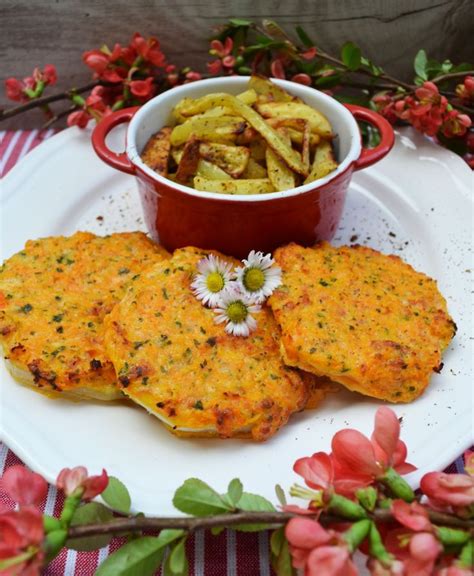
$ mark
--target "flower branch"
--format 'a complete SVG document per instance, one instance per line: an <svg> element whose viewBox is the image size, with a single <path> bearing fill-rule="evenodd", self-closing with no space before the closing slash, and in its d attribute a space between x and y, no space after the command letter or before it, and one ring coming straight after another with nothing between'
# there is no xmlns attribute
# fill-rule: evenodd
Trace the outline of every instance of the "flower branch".
<svg viewBox="0 0 474 576"><path fill-rule="evenodd" d="M263 524L268 527L276 527L284 525L293 518L299 517L298 513L284 512L237 512L233 513L200 518L192 517L144 517L118 518L104 524L96 524L71 527L68 532L68 538L75 538L93 536L101 534L118 534L138 532L150 530L177 529L193 532L200 529L210 529L214 528L239 526L243 524L250 525L259 525ZM449 514L433 511L429 511L429 519L432 524L474 531L474 520L464 519ZM311 514L306 514L305 517L317 519L321 525L328 526L347 521L346 517L319 513L315 511ZM370 520L386 523L393 522L396 518L390 510L380 508L367 515Z"/></svg>

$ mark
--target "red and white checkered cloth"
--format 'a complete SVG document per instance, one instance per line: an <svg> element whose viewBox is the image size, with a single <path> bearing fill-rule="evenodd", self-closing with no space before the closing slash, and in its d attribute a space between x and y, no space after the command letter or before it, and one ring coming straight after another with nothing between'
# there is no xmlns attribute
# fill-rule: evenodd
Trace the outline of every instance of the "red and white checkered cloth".
<svg viewBox="0 0 474 576"><path fill-rule="evenodd" d="M257 533L241 533L230 530L213 537L210 532L199 531L190 537L187 544L187 550L190 568L190 576L270 576L274 574L270 566L269 555L269 534L265 532ZM92 576L100 563L124 542L116 537L108 546L93 552L78 552L64 549L44 572L44 576ZM0 178L4 175L32 149L54 134L53 130L42 132L34 131L14 131L0 132ZM51 485L42 509L46 514L56 516L61 512L64 497ZM0 443L0 477L8 467L22 463L16 455L4 444ZM462 456L445 470L452 473L463 471ZM6 494L0 491L0 502L13 508L15 504Z"/></svg>

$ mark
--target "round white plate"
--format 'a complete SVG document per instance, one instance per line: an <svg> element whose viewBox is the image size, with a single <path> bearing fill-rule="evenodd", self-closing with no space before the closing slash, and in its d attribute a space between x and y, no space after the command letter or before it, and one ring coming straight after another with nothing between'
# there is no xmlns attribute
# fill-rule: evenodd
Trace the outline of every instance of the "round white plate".
<svg viewBox="0 0 474 576"><path fill-rule="evenodd" d="M174 490L188 477L199 477L223 492L232 477L240 477L247 491L259 493L274 501L274 483L280 483L286 490L297 478L291 467L297 458L330 448L331 435L343 427L353 427L370 435L378 402L347 391L332 395L320 409L297 414L275 437L261 444L238 440L195 440L174 438L157 420L138 407L127 405L52 401L14 382L2 362L0 367L1 389L1 431L4 442L31 467L53 482L61 468L84 464L95 474L103 468L124 481L131 491L134 508L150 514L175 515L171 501ZM396 146L384 161L353 176L342 222L334 240L336 244L356 242L402 257L416 268L437 279L459 331L445 356L443 373L433 375L430 386L422 397L410 404L393 406L402 423L402 437L409 447L409 460L420 468L408 478L414 486L427 470L441 469L472 443L472 311L471 286L473 213L471 172L460 158L407 129L397 134ZM90 133L73 127L56 135L28 154L4 179L1 196L2 218L1 260L21 249L27 239L53 235L68 235L80 229L103 234L118 231L144 229L142 213L134 178L114 171L96 157L90 144Z"/></svg>

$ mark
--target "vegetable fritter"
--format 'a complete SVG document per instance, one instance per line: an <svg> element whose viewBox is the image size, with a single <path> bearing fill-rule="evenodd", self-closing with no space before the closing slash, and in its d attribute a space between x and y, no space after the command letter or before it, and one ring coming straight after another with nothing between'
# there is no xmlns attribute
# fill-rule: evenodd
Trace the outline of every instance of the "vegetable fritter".
<svg viewBox="0 0 474 576"><path fill-rule="evenodd" d="M122 301L105 320L107 350L116 370L119 383L126 395L163 421L172 432L179 435L234 437L250 437L256 440L264 440L276 433L279 428L287 422L291 414L304 408L308 395L308 386L298 371L283 364L279 348L279 330L270 310L264 307L255 317L258 323L258 328L245 339L226 334L222 325L216 325L214 312L200 303L191 292L190 286L199 261L211 252L190 248L176 250L171 260L157 264L140 277L130 288Z"/></svg>
<svg viewBox="0 0 474 576"><path fill-rule="evenodd" d="M455 333L455 325L448 313L445 300L438 290L435 281L414 269L396 256L383 254L367 247L333 247L326 242L311 248L305 248L292 244L278 249L273 256L283 272L282 284L268 300L282 331L282 352L287 363L321 376L326 376L356 392L393 402L410 402L419 396L427 387L432 370L438 372L442 367L441 356Z"/></svg>
<svg viewBox="0 0 474 576"><path fill-rule="evenodd" d="M122 396L117 386L113 367L105 352L103 341L103 318L123 296L127 283L136 282L144 269L169 255L140 232L115 234L101 238L90 233L79 232L70 237L53 237L28 241L24 249L7 260L0 270L0 340L11 374L25 384L33 386L49 395L77 399L86 397L104 400L113 400Z"/></svg>

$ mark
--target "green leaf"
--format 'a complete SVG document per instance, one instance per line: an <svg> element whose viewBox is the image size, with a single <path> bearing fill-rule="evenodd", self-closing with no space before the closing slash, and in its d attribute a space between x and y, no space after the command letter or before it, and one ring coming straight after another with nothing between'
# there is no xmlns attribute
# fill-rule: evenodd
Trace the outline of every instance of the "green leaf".
<svg viewBox="0 0 474 576"><path fill-rule="evenodd" d="M324 76L319 76L315 81L315 85L322 88L330 88L336 86L340 83L342 76L343 75L339 73L335 73L330 75Z"/></svg>
<svg viewBox="0 0 474 576"><path fill-rule="evenodd" d="M414 61L414 68L417 75L424 80L427 80L428 78L426 70L427 60L428 62L427 56L425 50L421 49L416 55Z"/></svg>
<svg viewBox="0 0 474 576"><path fill-rule="evenodd" d="M314 46L315 44L301 26L297 26L296 28L296 32L299 38L303 44L304 46L309 48Z"/></svg>
<svg viewBox="0 0 474 576"><path fill-rule="evenodd" d="M274 567L276 572L277 576L292 576L294 573L291 556L289 550L288 542L285 539L282 545L280 553L277 559Z"/></svg>
<svg viewBox="0 0 474 576"><path fill-rule="evenodd" d="M273 532L270 539L270 546L272 554L276 557L278 557L281 551L283 544L285 540L285 527L281 527Z"/></svg>
<svg viewBox="0 0 474 576"><path fill-rule="evenodd" d="M238 502L237 506L240 510L247 511L276 511L276 510L272 503L268 500L262 496L250 493L244 492Z"/></svg>
<svg viewBox="0 0 474 576"><path fill-rule="evenodd" d="M188 574L188 561L186 556L186 552L185 548L186 538L182 538L173 548L169 556L168 564L169 568L173 575L179 576Z"/></svg>
<svg viewBox="0 0 474 576"><path fill-rule="evenodd" d="M90 502L77 508L71 520L71 526L75 526L106 523L112 519L113 515L112 511L101 503L95 502ZM104 547L113 539L111 535L107 534L80 538L68 539L65 545L69 548L80 551L89 551Z"/></svg>
<svg viewBox="0 0 474 576"><path fill-rule="evenodd" d="M227 494L230 500L234 507L236 506L240 499L243 493L243 486L241 482L238 478L234 478L229 484Z"/></svg>
<svg viewBox="0 0 474 576"><path fill-rule="evenodd" d="M360 67L361 63L361 57L362 57L360 48L352 42L347 42L342 46L341 53L341 58L343 62L350 70L355 71Z"/></svg>
<svg viewBox="0 0 474 576"><path fill-rule="evenodd" d="M275 491L277 498L282 506L285 506L287 503L285 492L279 484L275 484Z"/></svg>
<svg viewBox="0 0 474 576"><path fill-rule="evenodd" d="M457 65L452 68L452 72L455 73L469 71L473 69L474 69L474 65L469 63L462 63Z"/></svg>
<svg viewBox="0 0 474 576"><path fill-rule="evenodd" d="M247 27L252 26L253 22L249 20L237 18L234 18L229 20L229 24L235 27L240 27L242 26Z"/></svg>
<svg viewBox="0 0 474 576"><path fill-rule="evenodd" d="M161 530L159 537L145 536L127 543L112 554L101 564L95 574L95 576L135 576L138 574L141 576L152 576L158 568L162 560L164 549L167 545L183 535L183 531L179 530Z"/></svg>
<svg viewBox="0 0 474 576"><path fill-rule="evenodd" d="M128 490L124 484L114 476L109 476L109 481L107 487L103 493L102 491L101 497L111 508L121 513L126 514L130 513L131 499Z"/></svg>
<svg viewBox="0 0 474 576"><path fill-rule="evenodd" d="M221 498L221 496L206 483L196 478L192 478L185 481L183 485L177 489L174 495L173 503L176 508L184 513L196 516L207 516L224 513L233 509Z"/></svg>
<svg viewBox="0 0 474 576"><path fill-rule="evenodd" d="M244 511L276 511L276 510L272 503L262 496L245 492L244 491L237 505L237 508ZM268 529L268 525L264 524L243 524L235 526L235 530L246 532L254 532Z"/></svg>

